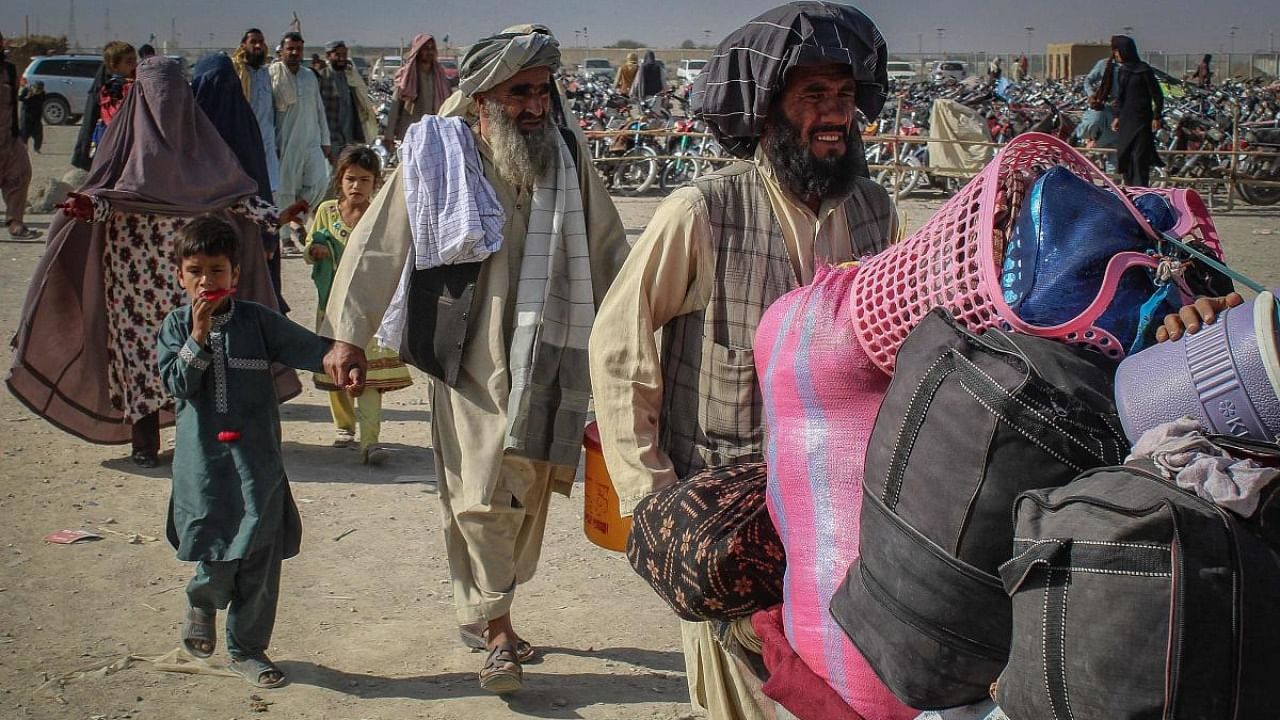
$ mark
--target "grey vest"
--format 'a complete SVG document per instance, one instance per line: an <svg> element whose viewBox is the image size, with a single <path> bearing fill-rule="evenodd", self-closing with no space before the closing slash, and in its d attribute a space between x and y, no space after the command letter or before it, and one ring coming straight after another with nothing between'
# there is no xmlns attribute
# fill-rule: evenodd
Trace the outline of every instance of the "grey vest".
<svg viewBox="0 0 1280 720"><path fill-rule="evenodd" d="M671 320L663 329L662 361L664 384L659 441L681 480L707 467L764 460L762 402L753 355L754 335L764 311L778 298L799 286L780 226L775 217L767 189L753 163L738 163L695 181L709 211L715 282L706 308ZM875 182L861 178L843 206L857 256L873 254L887 247L896 217L887 192Z"/></svg>

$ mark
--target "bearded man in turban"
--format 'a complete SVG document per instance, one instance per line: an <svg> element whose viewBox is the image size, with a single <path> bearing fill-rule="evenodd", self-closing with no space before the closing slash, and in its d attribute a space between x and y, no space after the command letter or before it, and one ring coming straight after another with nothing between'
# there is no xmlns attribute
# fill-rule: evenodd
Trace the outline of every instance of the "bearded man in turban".
<svg viewBox="0 0 1280 720"><path fill-rule="evenodd" d="M844 263L883 250L896 234L897 216L886 190L867 178L856 113L877 118L886 99L886 45L874 24L856 8L820 2L794 2L764 13L723 40L692 90L691 104L727 149L744 160L704 177L670 195L658 208L602 304L590 345L592 382L604 455L625 514L647 495L711 467L764 461L762 399L752 354L754 333L766 308L784 294L814 279L816 265ZM681 623L691 701L717 719L774 717L753 691L759 688L725 652L709 623ZM654 341L661 328L663 345Z"/></svg>
<svg viewBox="0 0 1280 720"><path fill-rule="evenodd" d="M621 220L593 167L585 143L551 123L553 74L561 59L557 41L545 31L524 29L484 38L467 50L459 70L460 118L427 115L410 127L400 148L402 160L349 239L325 310L325 334L338 340L325 365L334 380L358 393L366 366L363 350L375 335L432 376L431 395L433 449L445 540L461 637L468 645L489 650L479 680L484 689L505 694L522 686L522 665L535 651L513 628L510 612L517 585L532 578L542 545L551 491L569 492L578 464L590 390L586 351L595 312L628 250Z"/></svg>

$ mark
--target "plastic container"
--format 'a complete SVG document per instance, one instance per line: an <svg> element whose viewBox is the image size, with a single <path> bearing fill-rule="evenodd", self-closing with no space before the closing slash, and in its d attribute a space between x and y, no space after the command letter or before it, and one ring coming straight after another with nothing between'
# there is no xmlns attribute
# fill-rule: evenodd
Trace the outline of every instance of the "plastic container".
<svg viewBox="0 0 1280 720"><path fill-rule="evenodd" d="M1264 292L1248 303L1223 311L1215 322L1176 341L1157 344L1124 360L1116 372L1116 407L1128 439L1134 444L1149 429L1188 415L1197 419L1206 432L1244 437L1269 443L1280 437L1280 326L1277 322L1277 306L1273 292Z"/></svg>
<svg viewBox="0 0 1280 720"><path fill-rule="evenodd" d="M631 517L623 518L620 513L620 503L605 463L597 423L591 422L584 431L585 463L585 477L583 523L584 533L591 542L603 548L618 552L624 552L632 524Z"/></svg>

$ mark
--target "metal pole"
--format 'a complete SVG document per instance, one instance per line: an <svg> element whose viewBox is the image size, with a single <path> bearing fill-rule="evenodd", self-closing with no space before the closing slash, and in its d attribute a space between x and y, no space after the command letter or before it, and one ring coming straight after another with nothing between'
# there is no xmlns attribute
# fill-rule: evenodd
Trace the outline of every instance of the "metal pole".
<svg viewBox="0 0 1280 720"><path fill-rule="evenodd" d="M894 142L891 156L894 167L894 177L892 189L892 198L896 204L901 181L901 164L899 161L899 146L901 143ZM894 136L901 136L901 125L902 103L901 96L899 96L895 113L895 125L893 131ZM908 147L903 143L902 148Z"/></svg>
<svg viewBox="0 0 1280 720"><path fill-rule="evenodd" d="M1237 174L1239 143L1239 109L1238 105L1233 104L1232 111L1232 151L1229 175L1229 182L1227 190L1227 212L1234 210L1234 198L1237 179Z"/></svg>

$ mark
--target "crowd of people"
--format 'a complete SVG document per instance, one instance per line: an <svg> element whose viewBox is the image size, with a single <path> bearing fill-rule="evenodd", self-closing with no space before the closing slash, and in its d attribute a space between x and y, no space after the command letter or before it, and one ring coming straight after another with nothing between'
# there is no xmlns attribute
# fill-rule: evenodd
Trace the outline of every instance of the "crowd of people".
<svg viewBox="0 0 1280 720"><path fill-rule="evenodd" d="M887 99L886 43L872 21L852 7L796 1L731 33L690 97L691 107L739 161L667 196L632 247L586 146L566 122L554 75L561 62L559 44L545 25L517 25L476 41L460 60L458 90L451 94L430 35L417 35L395 80L394 107L382 137L343 40L326 42L322 67L304 63L306 39L295 29L281 35L273 60L264 32L247 29L237 49L201 60L189 85L178 62L113 43L86 110L88 178L62 205L24 305L8 387L22 402L53 424L90 442L130 444L132 461L145 468L160 463L160 427L177 423L168 532L180 560L196 563L179 632L188 652L208 658L217 648L217 613L226 611L225 642L234 670L258 687L278 687L287 679L267 655L280 589L282 560L299 552L300 521L284 469L277 404L300 392L296 370L313 371L317 386L329 392L337 446L359 445L364 462L377 462L381 394L409 386L408 362L430 375L431 443L460 640L484 653L477 682L494 694L516 692L539 649L512 621L517 590L537 571L552 494L572 489L591 401L623 516L649 495L709 468L765 460L765 417L752 346L765 310L822 270L881 252L902 235L889 193L866 177L856 116L877 117ZM681 623L691 702L717 719L779 717L747 663L729 649L721 623ZM1122 172L1142 182L1154 96L1131 41L1120 39L1098 94L1118 103ZM305 258L319 298L314 330L284 318L279 258L293 251ZM31 170L16 127L0 135L0 166L11 235L24 235L22 192ZM617 88L634 95L664 81L651 53L619 70ZM17 113L16 74L6 63L0 115ZM398 148L400 163L386 174L372 145Z"/></svg>

